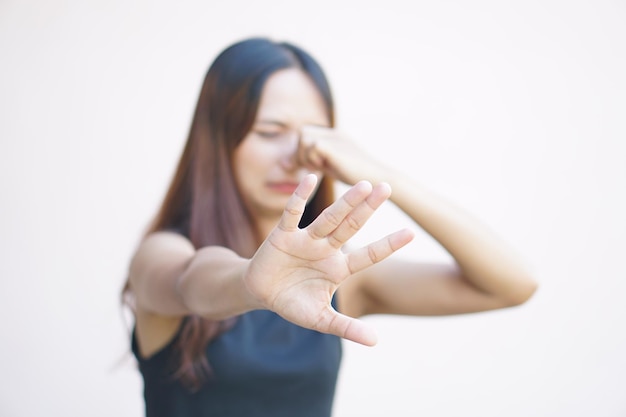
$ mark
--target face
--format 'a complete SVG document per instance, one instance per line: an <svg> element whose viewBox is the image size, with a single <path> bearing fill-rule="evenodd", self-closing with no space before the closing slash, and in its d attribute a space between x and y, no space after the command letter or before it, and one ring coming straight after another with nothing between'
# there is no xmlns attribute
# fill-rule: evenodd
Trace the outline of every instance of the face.
<svg viewBox="0 0 626 417"><path fill-rule="evenodd" d="M234 152L233 157L235 180L247 207L257 222L263 218L277 221L281 215L287 201L300 181L306 174L311 172L296 164L294 158L298 143L299 130L306 125L329 126L324 99L307 75L298 69L286 69L278 71L269 77L263 89L256 119L251 130ZM314 172L320 180L322 173Z"/></svg>

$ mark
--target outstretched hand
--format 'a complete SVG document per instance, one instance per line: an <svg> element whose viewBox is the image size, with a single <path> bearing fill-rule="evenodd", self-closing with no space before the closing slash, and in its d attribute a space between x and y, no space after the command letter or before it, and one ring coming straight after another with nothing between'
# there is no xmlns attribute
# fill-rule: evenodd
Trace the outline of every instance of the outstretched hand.
<svg viewBox="0 0 626 417"><path fill-rule="evenodd" d="M298 225L304 211L307 200L314 191L317 178L311 174L304 178L289 200L279 223L260 247L252 259L244 279L248 289L264 306L290 321L303 327L335 335L369 346L376 344L376 336L373 330L362 321L340 314L331 307L332 296L340 285L352 275L384 259L412 240L413 234L409 229L400 230L350 253L344 253L341 248L355 234L390 195L392 189L386 184L380 184L374 187L368 182L362 181L354 185L339 199L327 208L306 228L300 229Z"/></svg>

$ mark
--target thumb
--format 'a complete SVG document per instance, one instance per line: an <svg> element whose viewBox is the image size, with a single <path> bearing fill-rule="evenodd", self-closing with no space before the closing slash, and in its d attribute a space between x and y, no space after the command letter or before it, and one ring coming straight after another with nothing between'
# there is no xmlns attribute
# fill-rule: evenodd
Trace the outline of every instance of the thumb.
<svg viewBox="0 0 626 417"><path fill-rule="evenodd" d="M372 326L362 321L342 314L329 307L324 315L319 322L320 324L316 330L326 333L332 334L357 343L367 346L372 346L376 345L378 339L375 331Z"/></svg>
<svg viewBox="0 0 626 417"><path fill-rule="evenodd" d="M317 139L309 134L301 132L299 136L298 145L295 155L297 163L301 166L310 168L320 170L324 167L324 157L317 146Z"/></svg>

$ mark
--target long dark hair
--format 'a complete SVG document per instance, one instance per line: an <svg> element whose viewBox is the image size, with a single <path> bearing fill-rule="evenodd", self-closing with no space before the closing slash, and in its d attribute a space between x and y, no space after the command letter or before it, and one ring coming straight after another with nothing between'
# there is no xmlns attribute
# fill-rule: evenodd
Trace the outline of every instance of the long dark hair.
<svg viewBox="0 0 626 417"><path fill-rule="evenodd" d="M306 52L293 44L273 41L265 38L252 38L237 42L221 52L210 67L203 82L187 141L171 182L159 210L144 234L165 230L175 230L188 237L196 248L212 245L228 247L242 256L251 257L257 249L257 241L251 219L245 208L234 179L232 163L233 152L250 130L255 120L263 87L270 75L281 69L298 68L309 76L323 97L330 126L335 126L334 106L329 84L319 64ZM232 321L214 321L195 316L188 316L183 320L175 346L179 361L175 376L192 389L199 388L210 369L205 353L206 344L228 328ZM333 181L326 175L321 181L316 193L308 204L300 226L306 226L334 200ZM122 291L122 301L133 309L132 289L128 279Z"/></svg>

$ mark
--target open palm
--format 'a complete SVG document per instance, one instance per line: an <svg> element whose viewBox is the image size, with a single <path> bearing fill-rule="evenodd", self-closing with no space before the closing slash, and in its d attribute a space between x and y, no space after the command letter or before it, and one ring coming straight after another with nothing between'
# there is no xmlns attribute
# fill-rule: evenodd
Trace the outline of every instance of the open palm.
<svg viewBox="0 0 626 417"><path fill-rule="evenodd" d="M401 230L350 253L344 253L341 248L358 231L381 204L389 198L391 190L387 184L381 184L375 187L364 181L355 184L339 199L327 208L306 228L300 229L298 225L309 197L315 188L316 176L308 175L301 183L288 202L281 220L253 257L245 278L247 289L269 309L300 326L335 335L367 345L375 345L376 337L372 330L362 322L336 312L330 304L333 295L339 285L353 274L382 260L409 242L414 235L408 230Z"/></svg>

